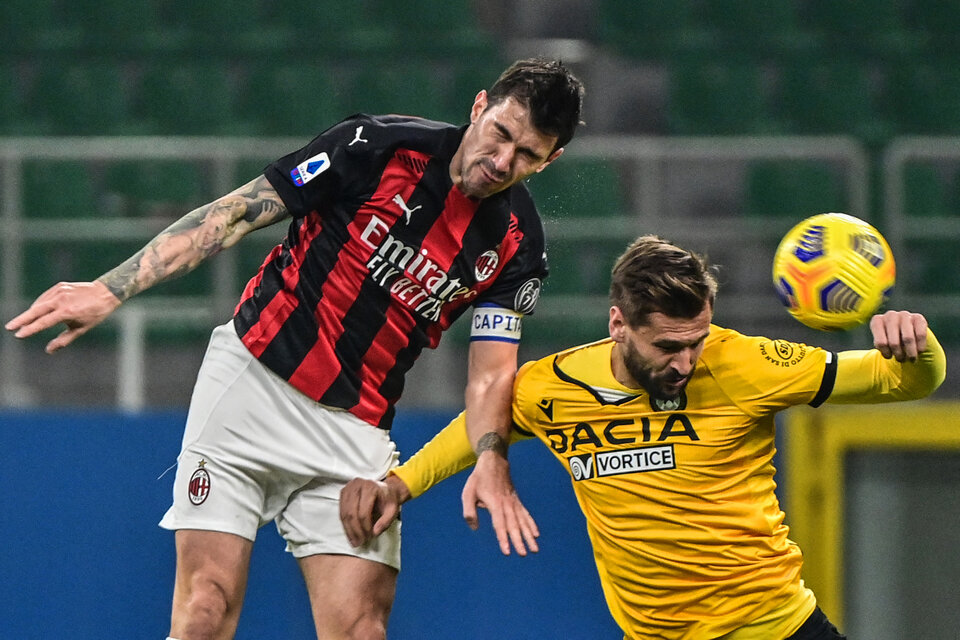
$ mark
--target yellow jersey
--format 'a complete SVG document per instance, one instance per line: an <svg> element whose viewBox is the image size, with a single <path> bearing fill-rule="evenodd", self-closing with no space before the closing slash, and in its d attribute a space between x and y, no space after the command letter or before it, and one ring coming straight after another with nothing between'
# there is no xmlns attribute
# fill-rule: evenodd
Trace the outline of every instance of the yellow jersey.
<svg viewBox="0 0 960 640"><path fill-rule="evenodd" d="M802 552L790 539L774 489L774 417L777 411L798 404L889 402L923 397L939 386L945 375L945 354L931 331L927 348L914 363L884 359L877 350L831 352L799 343L748 336L713 325L688 386L675 402L654 401L644 390L623 387L614 377L610 363L614 343L609 339L570 349L522 366L515 379L513 409L516 435L539 438L569 472L577 500L584 514L604 594L612 615L630 639L779 640L793 633L815 608L815 597L801 579ZM475 462L462 413L409 461L393 471L415 495Z"/></svg>
<svg viewBox="0 0 960 640"><path fill-rule="evenodd" d="M516 378L513 416L517 429L542 440L570 473L576 497L585 517L607 603L616 621L632 637L715 638L791 603L797 614L784 622L798 626L814 609L814 597L800 582L801 552L787 537L788 531L774 489L774 412L792 405L823 401L831 391L836 360L831 352L796 343L745 336L713 325L690 383L676 402L658 402L644 391L621 386L611 371L611 339L565 351L524 366Z"/></svg>

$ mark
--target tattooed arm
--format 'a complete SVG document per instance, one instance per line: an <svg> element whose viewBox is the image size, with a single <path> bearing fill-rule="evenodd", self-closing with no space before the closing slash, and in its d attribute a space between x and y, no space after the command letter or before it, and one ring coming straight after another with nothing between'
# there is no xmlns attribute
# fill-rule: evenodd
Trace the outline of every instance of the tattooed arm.
<svg viewBox="0 0 960 640"><path fill-rule="evenodd" d="M120 302L162 281L181 276L195 269L201 262L223 249L234 245L249 232L276 222L289 215L282 202L265 177L260 177L213 202L193 210L162 232L137 253L120 265L98 278Z"/></svg>
<svg viewBox="0 0 960 640"><path fill-rule="evenodd" d="M69 344L75 339L101 322L127 299L165 280L183 275L220 250L234 245L249 232L276 222L289 215L278 195L265 177L260 176L242 187L185 215L153 239L142 249L122 264L99 277L96 281L85 283L59 283L45 292L24 312L6 324L5 328L21 338L30 336L62 322L68 327L46 346L47 352L52 352Z"/></svg>

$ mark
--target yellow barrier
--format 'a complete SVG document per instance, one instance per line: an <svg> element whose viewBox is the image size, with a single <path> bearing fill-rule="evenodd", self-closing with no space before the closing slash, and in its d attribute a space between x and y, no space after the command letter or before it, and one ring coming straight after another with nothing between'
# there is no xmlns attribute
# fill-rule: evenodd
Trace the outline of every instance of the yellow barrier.
<svg viewBox="0 0 960 640"><path fill-rule="evenodd" d="M790 537L804 552L803 578L817 595L818 603L835 624L842 627L844 612L844 488L846 454L853 450L960 450L960 403L924 401L891 405L851 406L827 406L820 409L794 408L784 414L784 459L787 496L786 513L791 532Z"/></svg>

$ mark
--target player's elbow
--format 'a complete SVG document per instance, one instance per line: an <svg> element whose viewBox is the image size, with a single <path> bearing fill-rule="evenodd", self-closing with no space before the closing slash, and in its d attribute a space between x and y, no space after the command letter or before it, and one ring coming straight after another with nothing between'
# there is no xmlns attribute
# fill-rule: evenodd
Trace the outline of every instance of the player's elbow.
<svg viewBox="0 0 960 640"><path fill-rule="evenodd" d="M944 367L931 372L926 376L919 379L913 380L911 384L901 387L899 399L906 400L918 400L926 398L933 394L944 382L946 372Z"/></svg>
<svg viewBox="0 0 960 640"><path fill-rule="evenodd" d="M946 378L946 355L939 343L937 343L928 348L930 356L924 368L925 373L924 380L926 383L920 390L920 397L926 397L930 395L942 385ZM921 353L921 358L925 355Z"/></svg>

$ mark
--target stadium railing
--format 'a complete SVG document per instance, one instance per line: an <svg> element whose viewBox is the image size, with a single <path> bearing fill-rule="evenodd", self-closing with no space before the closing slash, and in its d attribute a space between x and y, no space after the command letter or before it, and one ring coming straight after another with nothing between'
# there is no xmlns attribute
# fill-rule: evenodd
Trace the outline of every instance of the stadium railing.
<svg viewBox="0 0 960 640"><path fill-rule="evenodd" d="M575 253L583 246L586 257L578 262L594 270L584 275L582 292L559 286L555 296L548 287L524 341L544 353L569 345L571 341L592 339L605 329L606 287L605 268L594 269L596 260L609 262L636 234L654 233L704 252L725 266L725 293L718 305L718 320L745 330L790 337L801 329L782 311L769 283L769 264L779 238L796 220L790 216L745 216L740 204L729 202L729 193L742 198L752 162L825 162L841 173L846 212L870 220L870 158L857 141L846 137L729 137L673 138L609 136L583 136L570 146L561 162L582 162L586 168L602 161L620 177L623 197L619 204L597 204L622 207L605 215L555 215L549 204L542 206L550 249ZM0 138L0 270L0 310L6 320L22 310L42 289L25 290L25 273L35 265L53 261L56 255L34 255L45 242L87 246L82 253L103 254L112 243L144 243L183 213L250 180L249 171L302 145L304 140L287 138L129 137L107 138ZM118 370L114 404L133 411L150 405L142 372L148 336L181 328L204 339L214 317L229 316L245 277L283 233L262 230L240 245L248 249L222 252L190 285L163 285L125 304L105 331L92 332L83 340L96 343L95 333L115 341ZM88 162L98 175L107 173L111 163L194 162L204 174L202 200L156 210L136 202L117 205L116 198L102 200L108 207L101 216L72 217L69 211L34 216L24 209L24 163L78 161ZM40 350L40 342L18 341L5 331L0 341L0 406L28 406L44 400L44 394L28 393L27 350ZM77 271L56 276L73 281L99 277L101 266L83 269L70 262ZM561 281L580 277L557 268L550 280ZM462 349L465 343L463 328L448 342ZM460 391L452 387L451 403L458 404ZM584 171L583 180L595 179L598 172ZM567 260L565 270L576 268L577 261ZM792 195L784 194L785 210Z"/></svg>
<svg viewBox="0 0 960 640"><path fill-rule="evenodd" d="M960 306L960 273L957 268L957 242L960 237L960 204L956 197L960 183L960 137L905 137L894 140L886 149L883 157L882 178L884 193L883 223L886 236L897 259L898 275L898 288L895 293L897 303L907 308L922 310L931 317L941 342L954 345L960 337L960 324L957 317ZM911 172L926 169L926 187L909 192ZM939 201L934 207L931 199Z"/></svg>

